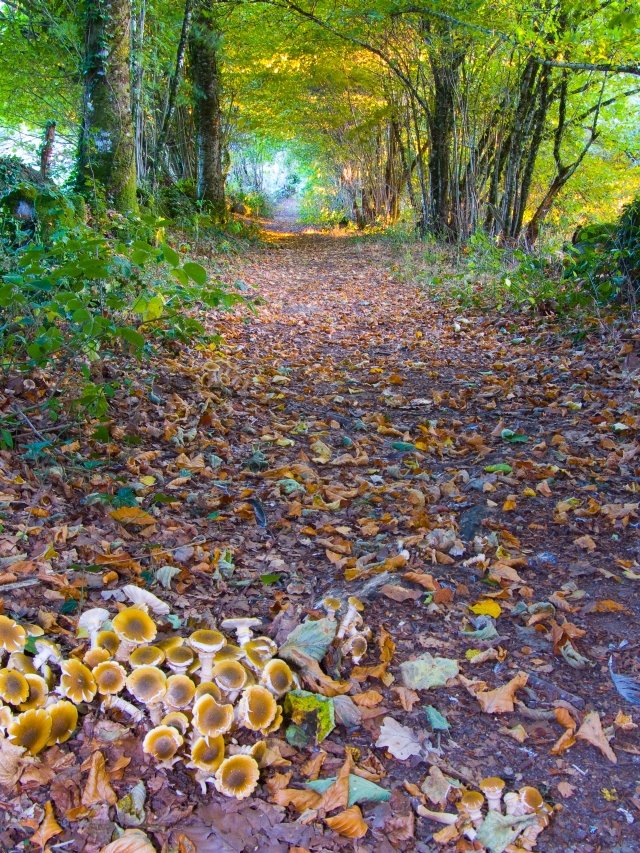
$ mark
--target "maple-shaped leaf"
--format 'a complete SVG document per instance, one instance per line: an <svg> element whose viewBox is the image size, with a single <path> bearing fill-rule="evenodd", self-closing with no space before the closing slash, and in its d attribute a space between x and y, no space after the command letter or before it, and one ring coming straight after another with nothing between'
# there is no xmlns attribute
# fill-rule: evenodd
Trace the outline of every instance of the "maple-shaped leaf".
<svg viewBox="0 0 640 853"><path fill-rule="evenodd" d="M390 717L385 717L383 721L378 739L375 745L380 748L385 748L396 758L400 760L405 760L414 755L420 755L422 748L413 730L400 724L394 719Z"/></svg>

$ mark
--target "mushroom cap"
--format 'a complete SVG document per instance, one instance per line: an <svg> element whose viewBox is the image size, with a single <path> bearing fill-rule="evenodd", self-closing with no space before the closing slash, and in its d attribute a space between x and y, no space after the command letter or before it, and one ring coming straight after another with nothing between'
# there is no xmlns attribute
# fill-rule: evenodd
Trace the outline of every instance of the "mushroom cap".
<svg viewBox="0 0 640 853"><path fill-rule="evenodd" d="M354 634L348 641L348 648L350 653L355 657L362 656L366 653L368 644L366 637L361 634Z"/></svg>
<svg viewBox="0 0 640 853"><path fill-rule="evenodd" d="M49 706L46 709L50 716L52 723L50 736L47 742L47 746L51 746L58 743L64 743L71 737L77 726L78 716L78 712L76 707L72 702L61 700Z"/></svg>
<svg viewBox="0 0 640 853"><path fill-rule="evenodd" d="M162 651L166 653L168 649L183 645L184 643L184 638L178 635L174 635L167 638L162 639L155 643Z"/></svg>
<svg viewBox="0 0 640 853"><path fill-rule="evenodd" d="M161 723L162 725L171 726L177 729L184 736L188 730L190 723L189 719L185 713L178 711L171 711L162 718Z"/></svg>
<svg viewBox="0 0 640 853"><path fill-rule="evenodd" d="M191 703L195 694L195 685L192 679L185 675L180 674L170 675L167 681L167 687L164 699L165 704L172 709L179 710L188 707Z"/></svg>
<svg viewBox="0 0 640 853"><path fill-rule="evenodd" d="M151 755L158 760L162 762L170 761L175 755L183 743L183 737L177 729L171 726L161 725L151 729L146 735L143 742L143 748L144 752Z"/></svg>
<svg viewBox="0 0 640 853"><path fill-rule="evenodd" d="M217 652L226 644L226 639L222 633L216 630L210 629L200 629L193 632L189 637L188 642L192 649L198 652L200 656Z"/></svg>
<svg viewBox="0 0 640 853"><path fill-rule="evenodd" d="M248 797L256 788L259 777L259 768L255 759L248 755L238 754L225 759L216 771L214 783L217 790L224 795L241 799Z"/></svg>
<svg viewBox="0 0 640 853"><path fill-rule="evenodd" d="M7 669L14 669L26 675L27 673L36 674L38 672L33 663L33 657L30 656L22 652L13 652L10 656L7 662Z"/></svg>
<svg viewBox="0 0 640 853"><path fill-rule="evenodd" d="M121 641L135 644L150 643L155 639L157 632L157 628L155 623L148 613L139 607L132 606L123 609L112 620L113 629Z"/></svg>
<svg viewBox="0 0 640 853"><path fill-rule="evenodd" d="M258 685L252 685L244 690L238 706L238 717L244 727L254 731L266 730L272 723L276 715L278 707L274 697L266 688Z"/></svg>
<svg viewBox="0 0 640 853"><path fill-rule="evenodd" d="M114 661L104 661L93 668L92 671L97 687L98 693L102 695L114 695L120 693L123 689L126 683L127 678L125 669L118 663Z"/></svg>
<svg viewBox="0 0 640 853"><path fill-rule="evenodd" d="M243 648L237 645L228 642L224 647L219 650L214 656L214 662L219 662L229 660L240 660L243 656Z"/></svg>
<svg viewBox="0 0 640 853"><path fill-rule="evenodd" d="M267 753L267 745L266 741L261 740L252 745L248 753L255 759L259 766L262 766L262 763Z"/></svg>
<svg viewBox="0 0 640 853"><path fill-rule="evenodd" d="M216 663L213 668L212 675L212 680L224 691L232 691L241 689L245 684L247 680L247 672L239 661L233 660L227 660Z"/></svg>
<svg viewBox="0 0 640 853"><path fill-rule="evenodd" d="M284 661L280 659L272 659L264 667L261 678L262 683L272 692L281 695L290 690L293 684L293 674L288 664Z"/></svg>
<svg viewBox="0 0 640 853"><path fill-rule="evenodd" d="M79 617L77 625L79 631L85 632L84 637L98 631L101 627L109 618L109 611L103 608L95 607L84 611Z"/></svg>
<svg viewBox="0 0 640 853"><path fill-rule="evenodd" d="M35 639L34 644L38 654L48 654L49 658L57 662L62 662L63 656L59 645L53 641L43 637Z"/></svg>
<svg viewBox="0 0 640 853"><path fill-rule="evenodd" d="M38 674L27 673L24 677L28 684L29 688L29 694L27 700L19 706L20 711L25 711L44 706L49 692L48 684L44 678Z"/></svg>
<svg viewBox="0 0 640 853"><path fill-rule="evenodd" d="M279 730L283 722L283 710L281 705L278 705L274 718L270 725L266 728L262 730L262 734L267 735L271 734Z"/></svg>
<svg viewBox="0 0 640 853"><path fill-rule="evenodd" d="M354 596L350 596L348 599L348 605L360 612L364 611L364 605L361 600Z"/></svg>
<svg viewBox="0 0 640 853"><path fill-rule="evenodd" d="M248 660L251 665L257 669L262 669L267 662L274 657L277 652L277 645L274 641L267 637L258 637L247 642L242 648L243 655Z"/></svg>
<svg viewBox="0 0 640 853"><path fill-rule="evenodd" d="M97 686L91 670L78 660L74 659L70 659L62 662L61 667L63 673L60 682L61 693L74 703L78 703L82 701L89 702L93 699L97 691Z"/></svg>
<svg viewBox="0 0 640 853"><path fill-rule="evenodd" d="M503 790L506 784L504 780L499 777L488 777L481 780L478 787L486 794L498 794Z"/></svg>
<svg viewBox="0 0 640 853"><path fill-rule="evenodd" d="M11 618L0 614L0 648L9 653L23 651L26 641L26 633L25 629Z"/></svg>
<svg viewBox="0 0 640 853"><path fill-rule="evenodd" d="M4 668L0 670L0 699L9 704L15 705L19 705L27 700L29 695L29 685L24 675L17 670Z"/></svg>
<svg viewBox="0 0 640 853"><path fill-rule="evenodd" d="M150 704L159 701L164 698L167 688L167 677L158 667L146 665L136 668L129 675L126 680L127 689L138 701Z"/></svg>
<svg viewBox="0 0 640 853"><path fill-rule="evenodd" d="M222 699L222 694L217 685L213 682L201 682L196 688L194 699L197 701L201 696L208 695L213 696L219 703Z"/></svg>
<svg viewBox="0 0 640 853"><path fill-rule="evenodd" d="M136 668L147 665L154 666L159 666L165 661L165 653L162 649L155 645L142 645L135 648L130 654L129 663L131 667Z"/></svg>
<svg viewBox="0 0 640 853"><path fill-rule="evenodd" d="M194 652L189 646L183 645L170 648L165 651L166 660L167 664L187 668L194 662Z"/></svg>
<svg viewBox="0 0 640 853"><path fill-rule="evenodd" d="M342 604L341 600L335 597L326 597L322 599L322 604L324 608L328 610L335 611L339 610Z"/></svg>
<svg viewBox="0 0 640 853"><path fill-rule="evenodd" d="M193 744L190 755L191 761L191 765L200 770L205 772L214 773L219 768L225 757L225 744L223 735L210 738L200 737Z"/></svg>
<svg viewBox="0 0 640 853"><path fill-rule="evenodd" d="M120 641L115 631L109 630L102 630L96 635L95 644L98 648L104 648L112 655L116 654Z"/></svg>
<svg viewBox="0 0 640 853"><path fill-rule="evenodd" d="M89 668L93 669L101 663L111 659L111 653L105 648L95 647L87 650L83 657L83 663Z"/></svg>
<svg viewBox="0 0 640 853"><path fill-rule="evenodd" d="M52 719L50 713L44 709L32 709L18 715L8 727L8 735L11 742L18 746L24 747L31 755L36 755L45 747L50 736L52 728Z"/></svg>
<svg viewBox="0 0 640 853"><path fill-rule="evenodd" d="M485 800L484 796L480 792L474 791L465 791L457 805L459 808L466 811L471 810L476 810L482 808Z"/></svg>
<svg viewBox="0 0 640 853"><path fill-rule="evenodd" d="M261 620L256 617L241 617L237 618L225 619L221 624L222 630L234 631L239 633L250 634L253 629L258 627L262 624Z"/></svg>
<svg viewBox="0 0 640 853"><path fill-rule="evenodd" d="M6 730L13 720L14 718L10 707L6 705L2 705L0 708L0 731Z"/></svg>
<svg viewBox="0 0 640 853"><path fill-rule="evenodd" d="M234 713L232 704L219 704L212 695L204 695L197 700L193 708L193 724L196 731L204 737L211 738L225 733L232 727L234 720Z"/></svg>
<svg viewBox="0 0 640 853"><path fill-rule="evenodd" d="M544 805L544 801L541 794L536 788L529 786L521 787L518 792L519 798L523 805L530 811L535 811Z"/></svg>

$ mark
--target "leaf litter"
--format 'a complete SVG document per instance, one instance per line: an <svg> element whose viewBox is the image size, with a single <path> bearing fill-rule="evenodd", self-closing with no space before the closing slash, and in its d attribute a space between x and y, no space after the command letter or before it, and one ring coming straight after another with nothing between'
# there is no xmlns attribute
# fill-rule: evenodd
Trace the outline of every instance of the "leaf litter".
<svg viewBox="0 0 640 853"><path fill-rule="evenodd" d="M26 841L86 853L212 850L348 850L426 849L435 831L443 844L503 849L536 824L529 815L481 809L481 818L465 817L464 797L489 777L500 776L511 794L533 785L542 795L546 820L540 850L597 850L590 828L596 822L608 849L637 836L640 802L634 766L640 747L631 713L637 700L639 608L637 382L624 370L619 333L590 333L577 344L546 320L471 316L458 334L448 312L392 278L394 259L388 247L317 235L272 236L272 245L227 262L220 274L257 284L267 300L251 319L225 318L225 344L211 351L168 343L156 364L109 365L116 390L110 420L63 436L64 450L23 446L1 454L0 592L4 614L25 628L29 657L40 635L62 646L66 657L81 659L92 643L77 632L78 617L91 607L105 607L112 614L128 605L126 585L152 592L170 607L166 625L183 636L231 617L258 616L301 680L299 692L336 705L318 747L319 709L308 708L268 739L268 761L255 794L242 801L202 792L184 764L160 768L142 750L145 727L90 703L82 707L74 737L33 757L4 738L0 743L1 849L13 850ZM32 405L50 376L0 394L0 405ZM443 830L419 812L429 805L456 816ZM363 604L351 612L350 636L331 635L349 611L348 596ZM385 794L353 797L362 779ZM288 725L298 725L306 736L293 744L285 738ZM317 790L306 789L308 762L317 767ZM333 620L323 600L329 596L344 602Z"/></svg>

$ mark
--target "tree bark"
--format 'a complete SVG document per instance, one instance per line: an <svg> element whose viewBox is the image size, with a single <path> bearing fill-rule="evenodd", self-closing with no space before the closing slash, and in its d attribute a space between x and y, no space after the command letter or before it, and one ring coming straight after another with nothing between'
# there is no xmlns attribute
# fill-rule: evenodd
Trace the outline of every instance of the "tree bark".
<svg viewBox="0 0 640 853"><path fill-rule="evenodd" d="M48 181L50 177L50 173L56 132L56 121L49 121L46 125L42 145L40 151L40 175L43 181Z"/></svg>
<svg viewBox="0 0 640 853"><path fill-rule="evenodd" d="M120 212L127 213L137 210L136 186L137 180L135 152L135 138L131 106L130 75L130 44L131 0L86 0L83 115L80 136L77 168L79 189L95 199L96 189L103 188L107 202Z"/></svg>
<svg viewBox="0 0 640 853"><path fill-rule="evenodd" d="M199 3L195 15L189 39L190 71L193 89L197 161L197 194L199 199L206 203L213 215L219 219L224 219L226 214L225 193L224 148L223 120L221 106L222 87L219 56L220 33L217 26L214 12Z"/></svg>

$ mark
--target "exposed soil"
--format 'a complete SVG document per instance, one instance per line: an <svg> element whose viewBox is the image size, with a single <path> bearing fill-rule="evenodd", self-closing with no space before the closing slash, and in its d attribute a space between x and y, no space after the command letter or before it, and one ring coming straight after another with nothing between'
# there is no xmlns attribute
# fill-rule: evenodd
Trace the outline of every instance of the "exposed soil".
<svg viewBox="0 0 640 853"><path fill-rule="evenodd" d="M4 562L3 582L12 584L37 574L38 584L4 592L4 611L43 626L71 651L78 612L88 604L104 606L108 593L169 563L181 569L169 590L152 587L188 625L219 622L226 615L257 615L278 642L328 594L361 596L373 635L364 665L377 664L383 626L396 646L386 678L352 679L352 695L375 689L383 698L352 732L338 725L321 747L328 753L320 776L336 775L347 745L358 747L365 767L376 767L379 785L395 792L391 803L361 806L370 831L360 840L343 839L317 819L295 823L298 813L275 806L265 783L248 801L228 801L211 789L204 797L183 766L159 771L141 751L141 729L87 707L78 736L46 753L12 790L0 787L0 850L15 851L40 823L43 803L50 800L63 831L49 842L51 849L94 853L111 839L117 813L108 802L81 809L91 755L102 750L118 798L142 778L149 792L143 829L165 850L267 851L352 849L366 851L450 849L430 841L440 825L412 815L431 763L471 787L487 776L500 775L511 790L534 785L556 810L536 849L544 851L633 851L640 848L640 744L635 726L618 714L634 712L612 683L607 664L612 653L618 673L636 676L640 612L638 337L595 334L576 344L565 328L523 318L459 316L435 306L410 284L394 280L394 254L383 243L295 231L283 219L267 235L268 243L223 268L224 277L255 287L264 300L254 313L212 318L226 337L220 351L175 346L153 365L107 365L108 378L130 381L116 393L110 442L93 439L93 424L48 459L7 452L0 454L3 499L0 558L24 554L19 563ZM459 680L412 696L403 686L400 663L427 653L458 661L462 676L498 688L522 671L530 676L513 713L489 714ZM598 712L618 763L583 739L556 756L550 750L564 730L553 715L562 706L579 725L590 709ZM134 486L157 523L144 528L121 525L110 515L113 505L86 497ZM384 716L391 716L423 740L423 753L400 762L375 744ZM500 604L494 640L471 639L461 632L475 629L470 605L492 599ZM291 787L305 780L302 766L318 749L283 747L291 766L267 768L263 777L292 770ZM447 718L451 729L444 735L430 732L424 707L431 705ZM349 678L351 664L333 657L323 664L331 676ZM472 665L466 651L501 649L494 660ZM17 385L13 397L26 407L39 391ZM404 574L409 572L432 575L431 591ZM234 573L220 571L220 553L233 554ZM305 488L287 494L284 481L296 480ZM140 476L156 480L140 490Z"/></svg>

